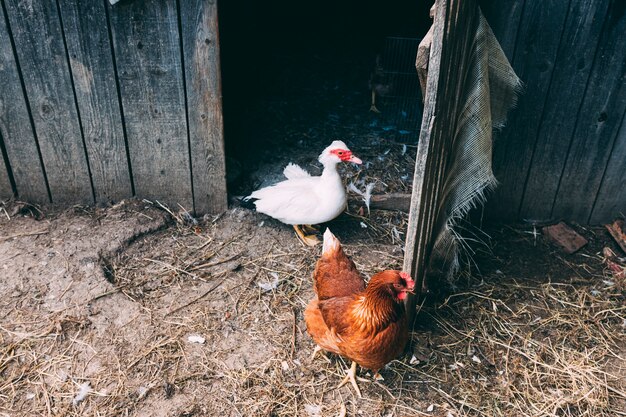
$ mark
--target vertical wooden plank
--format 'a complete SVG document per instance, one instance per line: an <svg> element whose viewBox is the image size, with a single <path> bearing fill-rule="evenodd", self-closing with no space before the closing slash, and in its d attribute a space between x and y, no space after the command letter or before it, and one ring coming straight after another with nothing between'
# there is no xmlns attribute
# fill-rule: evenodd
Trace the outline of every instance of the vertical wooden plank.
<svg viewBox="0 0 626 417"><path fill-rule="evenodd" d="M75 88L76 97L83 129L84 139L90 165L96 201L103 203L115 201L132 196L131 182L117 90L104 1L88 1L60 0L61 15Z"/></svg>
<svg viewBox="0 0 626 417"><path fill-rule="evenodd" d="M3 140L7 158L10 163L19 198L34 203L50 203L49 196L44 172L39 155L39 151L28 110L28 106L24 94L7 24L4 4L2 2L2 12L0 16L0 81L0 135Z"/></svg>
<svg viewBox="0 0 626 417"><path fill-rule="evenodd" d="M626 174L626 111L622 119L622 121L620 129L613 147L613 151L608 162L604 175L589 222L591 224L601 224L610 222L619 216L626 216Z"/></svg>
<svg viewBox="0 0 626 417"><path fill-rule="evenodd" d="M194 192L194 207L197 214L221 212L227 208L227 203L221 96L222 98L217 11L217 1L183 0L181 4L181 21L188 110L188 117Z"/></svg>
<svg viewBox="0 0 626 417"><path fill-rule="evenodd" d="M13 189L9 178L8 169L7 165L5 164L6 154L4 151L4 147L2 142L2 138L0 135L0 150L3 152L0 152L0 201L10 199L13 195Z"/></svg>
<svg viewBox="0 0 626 417"><path fill-rule="evenodd" d="M403 269L417 280L423 279L424 266L421 255L425 250L424 246L430 239L420 233L424 227L424 222L427 218L424 214L425 197L427 192L426 186L428 156L433 145L431 141L436 114L440 76L442 68L442 51L444 47L443 41L446 28L447 14L449 5L448 0L437 0L435 6L433 37L430 50L429 71L427 79L423 114L415 164L409 219L407 228ZM409 312L413 312L415 301L409 303ZM421 281L418 286L421 290Z"/></svg>
<svg viewBox="0 0 626 417"><path fill-rule="evenodd" d="M542 221L550 220L551 213L562 171L565 164L569 142L575 127L578 114L592 66L603 23L606 16L610 0L576 0L571 3L555 66L531 163L520 213L521 218Z"/></svg>
<svg viewBox="0 0 626 417"><path fill-rule="evenodd" d="M157 199L174 207L179 204L189 210L193 209L193 201L185 107L185 103L176 0L147 0L117 3L114 7L108 6L121 94L124 117L136 195L144 198Z"/></svg>
<svg viewBox="0 0 626 417"><path fill-rule="evenodd" d="M517 36L525 0L481 0L480 3L481 9L493 32L510 62L513 60Z"/></svg>
<svg viewBox="0 0 626 417"><path fill-rule="evenodd" d="M593 68L574 134L552 214L553 218L565 218L585 224L589 219L598 190L626 108L626 35L626 15L624 2L620 0L612 0ZM623 194L623 190L614 190Z"/></svg>
<svg viewBox="0 0 626 417"><path fill-rule="evenodd" d="M11 31L15 40L18 62L23 76L24 84L39 144L53 203L69 204L78 203L93 203L93 195L87 161L74 97L72 83L59 18L56 1L33 1L5 0L6 9Z"/></svg>
<svg viewBox="0 0 626 417"><path fill-rule="evenodd" d="M468 66L471 56L473 39L473 31L476 27L478 9L475 2L470 0L440 0L436 2L435 16L425 99L425 105L417 153L410 213L406 237L405 254L403 269L410 273L414 277L422 292L428 288L425 279L426 272L433 273L430 278L442 278L434 274L443 272L444 265L440 265L441 259L433 260L431 256L435 239L446 220L447 214L442 211L442 200L445 187L446 174L452 162L449 151L455 136L457 115L462 105L459 100L469 72ZM410 297L407 301L407 308L411 315L415 312L415 297Z"/></svg>
<svg viewBox="0 0 626 417"><path fill-rule="evenodd" d="M500 184L487 206L487 216L492 219L505 220L516 220L518 215L525 183L539 126L541 122L546 98L553 72L558 47L567 13L569 2L561 0L527 0L520 25L513 66L517 74L525 84L525 92L520 96L517 107L511 114L506 127L495 144L494 153L494 173Z"/></svg>

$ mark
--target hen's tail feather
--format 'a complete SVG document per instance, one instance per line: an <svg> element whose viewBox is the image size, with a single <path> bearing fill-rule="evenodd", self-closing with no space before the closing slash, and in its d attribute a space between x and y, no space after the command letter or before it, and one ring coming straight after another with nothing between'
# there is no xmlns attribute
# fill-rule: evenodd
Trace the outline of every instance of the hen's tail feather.
<svg viewBox="0 0 626 417"><path fill-rule="evenodd" d="M330 228L327 228L324 234L323 238L323 242L322 255L326 255L335 253L340 247L340 242L330 230Z"/></svg>

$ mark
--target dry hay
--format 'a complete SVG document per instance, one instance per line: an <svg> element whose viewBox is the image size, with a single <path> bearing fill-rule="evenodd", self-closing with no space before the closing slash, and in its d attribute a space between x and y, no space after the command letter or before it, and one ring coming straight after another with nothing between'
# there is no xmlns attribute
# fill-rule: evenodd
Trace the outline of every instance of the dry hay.
<svg viewBox="0 0 626 417"><path fill-rule="evenodd" d="M259 228L262 217L235 208L219 219L206 219L196 224L180 211L172 212L176 224L141 240L105 263L113 288L86 303L95 306L115 296L139 307L137 312L107 332L95 331L89 315L75 315L75 309L47 313L21 307L6 313L0 325L0 415L96 416L256 416L332 416L336 415L391 416L623 416L626 403L624 326L626 319L624 288L604 284L600 257L590 253L584 265L570 265L576 270L592 270L591 277L556 282L529 279L504 267L469 279L468 288L441 301L424 304L413 335L412 351L383 370L384 381L375 381L362 369L364 399L358 400L350 388L335 389L349 364L337 356L310 358L314 346L305 329L301 315L312 294L310 277L317 252L297 246L289 230L273 223ZM386 267L400 267L402 254L390 228L401 228L406 216L373 212L372 216L342 218L333 226L348 233L343 222L355 227L364 222L372 244L346 237L346 248L366 275ZM92 390L83 401L73 403L81 385L88 381ZM203 345L188 341L195 334L205 338ZM569 268L562 260L553 260L562 268Z"/></svg>
<svg viewBox="0 0 626 417"><path fill-rule="evenodd" d="M454 387L448 392L439 391L461 415L516 416L609 416L622 415L626 397L623 326L626 315L623 304L623 295L615 297L591 296L588 287L579 287L575 285L546 283L529 286L512 282L501 282L476 291L453 295L441 306L437 314L427 313L444 333L433 353L442 362L447 364L441 377Z"/></svg>

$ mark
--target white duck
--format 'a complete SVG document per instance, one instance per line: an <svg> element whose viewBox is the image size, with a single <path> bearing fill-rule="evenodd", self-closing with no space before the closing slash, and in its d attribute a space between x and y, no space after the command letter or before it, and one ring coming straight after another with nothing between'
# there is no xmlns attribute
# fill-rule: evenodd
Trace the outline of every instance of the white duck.
<svg viewBox="0 0 626 417"><path fill-rule="evenodd" d="M290 163L286 166L283 172L287 180L278 183L258 190L243 199L244 203L253 203L257 211L270 216L286 224L293 225L297 235L305 245L313 246L320 241L313 235L305 236L299 226L323 223L332 220L344 211L347 203L346 190L337 171L337 164L341 162L352 162L358 164L363 162L353 154L343 141L335 140L322 152L318 159L324 168L321 176L312 176L305 170L296 164Z"/></svg>

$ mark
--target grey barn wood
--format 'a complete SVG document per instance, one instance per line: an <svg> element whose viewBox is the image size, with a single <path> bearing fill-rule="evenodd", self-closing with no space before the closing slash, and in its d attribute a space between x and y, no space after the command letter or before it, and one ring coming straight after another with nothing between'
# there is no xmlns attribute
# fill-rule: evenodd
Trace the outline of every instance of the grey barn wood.
<svg viewBox="0 0 626 417"><path fill-rule="evenodd" d="M112 7L108 1L78 2L63 0L56 2L22 2L15 0L0 0L2 15L0 22L0 74L4 81L0 86L0 138L3 151L2 199L15 198L33 203L67 206L73 204L113 203L132 196L156 200L177 210L181 207L198 214L219 213L227 208L217 13L217 2L182 2L178 0L121 2Z"/></svg>

